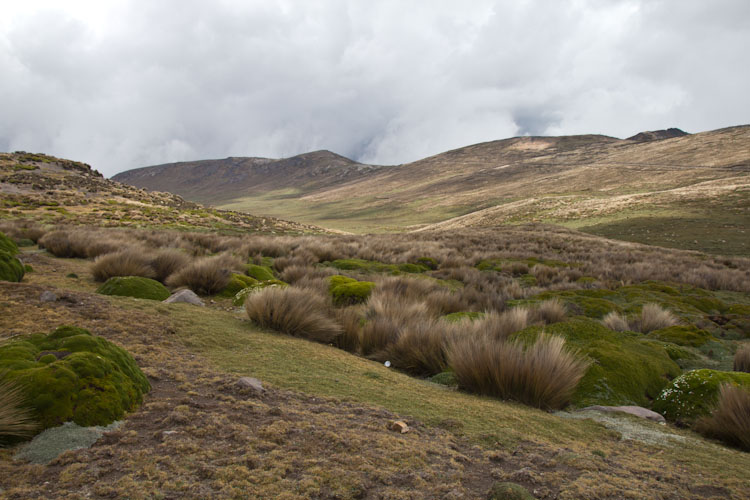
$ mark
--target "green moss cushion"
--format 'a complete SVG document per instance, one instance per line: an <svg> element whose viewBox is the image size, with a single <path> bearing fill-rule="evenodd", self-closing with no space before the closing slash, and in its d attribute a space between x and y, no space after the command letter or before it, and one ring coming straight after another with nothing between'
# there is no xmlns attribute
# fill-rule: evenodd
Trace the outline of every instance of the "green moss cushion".
<svg viewBox="0 0 750 500"><path fill-rule="evenodd" d="M150 385L130 354L103 338L94 336L85 329L68 326L58 328L48 335L36 334L19 337L0 347L0 372L7 372L7 377L18 381L24 388L29 403L35 410L43 429L56 426L71 420L80 426L105 425L122 418L127 411L131 411L140 405L144 394L150 390Z"/></svg>
<svg viewBox="0 0 750 500"><path fill-rule="evenodd" d="M4 233L0 232L0 251L4 251L12 256L17 255L19 251L17 246L15 242L7 236Z"/></svg>
<svg viewBox="0 0 750 500"><path fill-rule="evenodd" d="M123 296L163 301L170 296L169 290L159 282L151 279L142 277L129 276L127 277L113 277L109 279L97 289L97 293L108 295Z"/></svg>
<svg viewBox="0 0 750 500"><path fill-rule="evenodd" d="M258 281L267 281L276 279L270 267L253 264L249 264L246 268L245 274L253 278Z"/></svg>
<svg viewBox="0 0 750 500"><path fill-rule="evenodd" d="M362 281L358 281L354 279L339 275L329 277L329 291L332 297L334 304L340 306L351 305L364 302L368 299L375 286L374 282Z"/></svg>
<svg viewBox="0 0 750 500"><path fill-rule="evenodd" d="M650 406L650 401L658 396L666 385L675 377L681 373L679 366L671 359L666 349L657 342L645 340L638 334L630 332L614 332L603 326L600 322L586 318L578 318L569 321L547 325L544 329L547 333L564 337L568 346L579 351L590 358L593 362L580 382L571 402L574 406L607 405L627 405ZM543 327L534 326L519 332L516 336L525 340L534 340Z"/></svg>
<svg viewBox="0 0 750 500"><path fill-rule="evenodd" d="M682 346L695 347L699 347L714 339L711 334L705 330L700 329L692 325L677 325L653 331L648 334L648 337Z"/></svg>
<svg viewBox="0 0 750 500"><path fill-rule="evenodd" d="M239 292L244 289L252 286L258 283L257 279L247 276L233 273L228 284L225 288L219 295L223 297L234 297Z"/></svg>
<svg viewBox="0 0 750 500"><path fill-rule="evenodd" d="M17 258L6 251L0 249L0 281L20 282L25 274L25 270L23 264Z"/></svg>
<svg viewBox="0 0 750 500"><path fill-rule="evenodd" d="M240 306L244 305L247 296L259 290L264 288L273 286L280 287L285 287L289 285L283 281L277 280L269 280L267 281L257 282L241 290L234 295L233 300L233 304L236 306Z"/></svg>
<svg viewBox="0 0 750 500"><path fill-rule="evenodd" d="M732 372L725 372L707 369L701 369L687 372L674 380L658 397L653 404L653 409L669 420L687 425L694 423L700 417L709 415L716 405L721 384L730 383L750 388L750 373Z"/></svg>

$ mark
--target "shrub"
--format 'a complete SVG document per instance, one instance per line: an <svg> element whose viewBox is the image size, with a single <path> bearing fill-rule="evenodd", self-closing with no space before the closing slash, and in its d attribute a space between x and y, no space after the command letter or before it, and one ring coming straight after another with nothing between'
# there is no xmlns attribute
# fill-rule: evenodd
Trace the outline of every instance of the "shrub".
<svg viewBox="0 0 750 500"><path fill-rule="evenodd" d="M149 383L129 353L100 337L93 336L87 330L63 325L48 335L36 334L19 337L0 347L0 370L8 370L7 378L14 381L23 388L30 405L39 417L40 430L56 426L70 420L81 426L105 425L122 418L125 412L132 410L142 403L142 395L150 389Z"/></svg>
<svg viewBox="0 0 750 500"><path fill-rule="evenodd" d="M131 248L114 253L107 254L97 257L91 267L91 271L95 280L102 282L107 280L112 277L121 276L138 276L148 278L153 278L156 274L143 250Z"/></svg>
<svg viewBox="0 0 750 500"><path fill-rule="evenodd" d="M198 259L180 270L172 274L167 280L168 285L174 287L187 287L196 293L204 295L212 295L224 289L230 281L233 265L231 261L221 256Z"/></svg>
<svg viewBox="0 0 750 500"><path fill-rule="evenodd" d="M175 249L164 249L156 252L150 259L149 263L154 272L153 278L164 283L170 275L187 266L191 259L182 251Z"/></svg>
<svg viewBox="0 0 750 500"><path fill-rule="evenodd" d="M258 284L257 280L251 277L239 274L233 273L226 287L218 294L224 297L234 297L242 290Z"/></svg>
<svg viewBox="0 0 750 500"><path fill-rule="evenodd" d="M18 258L5 251L0 250L0 281L20 282L25 274L25 268Z"/></svg>
<svg viewBox="0 0 750 500"><path fill-rule="evenodd" d="M638 321L639 331L642 333L648 333L652 331L661 329L676 325L679 321L675 315L669 311L654 303L648 303L643 306L640 317Z"/></svg>
<svg viewBox="0 0 750 500"><path fill-rule="evenodd" d="M366 281L359 281L339 275L334 275L329 278L330 285L329 292L332 296L333 304L337 306L345 306L357 304L365 302L369 297L375 287L375 283Z"/></svg>
<svg viewBox="0 0 750 500"><path fill-rule="evenodd" d="M737 446L750 452L750 390L730 384L721 384L717 407L710 416L700 419L695 426L697 431L707 436L719 439L731 445Z"/></svg>
<svg viewBox="0 0 750 500"><path fill-rule="evenodd" d="M452 341L448 348L448 363L453 370L461 387L472 392L508 399L514 399L529 405L545 409L562 408L570 401L580 380L586 372L589 363L571 352L566 351L564 338L541 334L534 343L527 346L518 341L499 341L489 335L459 336Z"/></svg>
<svg viewBox="0 0 750 500"><path fill-rule="evenodd" d="M733 364L733 370L739 372L750 373L750 344L744 344L739 347L735 354Z"/></svg>
<svg viewBox="0 0 750 500"><path fill-rule="evenodd" d="M446 324L439 324L434 321L418 320L407 322L400 331L397 340L386 347L386 356L391 361L393 366L412 374L420 376L429 376L444 372L447 366L446 353L446 345L448 338Z"/></svg>
<svg viewBox="0 0 750 500"><path fill-rule="evenodd" d="M163 301L170 296L169 290L157 281L148 278L131 276L125 277L113 277L109 279L97 289L97 293L108 295L133 297L137 298Z"/></svg>
<svg viewBox="0 0 750 500"><path fill-rule="evenodd" d="M261 327L270 328L294 336L325 343L333 341L341 332L340 326L326 314L326 305L324 299L306 291L290 287L286 288L273 287L264 289L249 296L244 304L249 318Z"/></svg>
<svg viewBox="0 0 750 500"><path fill-rule="evenodd" d="M19 251L18 247L14 241L3 233L0 231L0 251L6 251L9 255L13 256L17 255Z"/></svg>
<svg viewBox="0 0 750 500"><path fill-rule="evenodd" d="M259 281L267 281L276 279L270 267L253 264L250 264L246 266L245 274Z"/></svg>
<svg viewBox="0 0 750 500"><path fill-rule="evenodd" d="M611 330L618 332L622 332L630 330L630 327L627 320L623 316L617 312L613 311L607 313L601 321L603 325Z"/></svg>
<svg viewBox="0 0 750 500"><path fill-rule="evenodd" d="M39 424L35 421L33 412L27 406L28 402L23 389L19 384L11 380L7 380L4 373L0 373L0 443L9 438L23 438L33 435Z"/></svg>

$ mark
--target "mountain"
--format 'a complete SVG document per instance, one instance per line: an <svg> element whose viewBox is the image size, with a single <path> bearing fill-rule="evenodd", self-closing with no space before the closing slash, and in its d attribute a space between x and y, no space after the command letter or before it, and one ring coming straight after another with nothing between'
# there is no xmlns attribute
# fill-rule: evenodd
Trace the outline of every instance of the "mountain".
<svg viewBox="0 0 750 500"><path fill-rule="evenodd" d="M328 152L309 153L286 159L234 158L148 167L119 174L114 179L148 189L166 190L218 207L285 218L355 232L486 226L531 221L553 223L616 238L717 253L750 255L745 229L750 228L750 126L739 126L708 132L681 135L681 131L645 132L625 140L599 135L552 137L519 137L467 146L407 164L392 166L364 165Z"/></svg>
<svg viewBox="0 0 750 500"><path fill-rule="evenodd" d="M628 140L640 142L644 142L667 139L688 135L687 133L677 128L669 128L669 129L654 131L649 131L641 132L627 139Z"/></svg>
<svg viewBox="0 0 750 500"><path fill-rule="evenodd" d="M167 192L148 191L107 179L87 164L42 154L16 152L12 153L0 153L0 218L31 218L44 222L62 224L85 224L109 226L158 227L166 226L181 229L213 229L227 231L285 233L322 232L322 228L268 217L257 217L244 213L208 208Z"/></svg>

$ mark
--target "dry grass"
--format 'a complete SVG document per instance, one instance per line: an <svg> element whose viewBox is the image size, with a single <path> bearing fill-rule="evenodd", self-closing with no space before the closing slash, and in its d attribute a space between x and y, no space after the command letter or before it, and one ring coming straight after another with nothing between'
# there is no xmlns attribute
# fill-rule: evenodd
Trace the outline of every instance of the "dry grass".
<svg viewBox="0 0 750 500"><path fill-rule="evenodd" d="M365 306L360 304L348 307L338 308L332 308L338 322L342 328L342 333L336 338L334 344L339 348L354 353L358 352L361 341L362 326L365 314Z"/></svg>
<svg viewBox="0 0 750 500"><path fill-rule="evenodd" d="M750 344L742 344L737 350L734 357L733 364L733 370L739 372L750 373Z"/></svg>
<svg viewBox="0 0 750 500"><path fill-rule="evenodd" d="M32 411L24 406L26 402L23 389L13 381L6 379L4 373L0 373L0 443L6 438L26 437L32 435L34 431L38 428L38 424L34 420L34 416Z"/></svg>
<svg viewBox="0 0 750 500"><path fill-rule="evenodd" d="M447 369L446 346L449 338L444 324L433 321L418 320L408 322L403 326L397 339L386 348L386 355L394 367L418 376L428 376L438 374Z"/></svg>
<svg viewBox="0 0 750 500"><path fill-rule="evenodd" d="M723 383L720 389L720 393L717 407L711 415L700 420L696 425L696 430L704 435L716 438L750 452L750 392L745 388Z"/></svg>
<svg viewBox="0 0 750 500"><path fill-rule="evenodd" d="M183 252L177 249L164 249L158 251L151 257L149 262L154 272L154 278L159 281L165 282L169 276L187 266L191 259Z"/></svg>
<svg viewBox="0 0 750 500"><path fill-rule="evenodd" d="M640 317L636 320L638 324L638 330L642 333L648 333L652 331L673 326L679 323L679 319L671 312L654 303L648 303L643 306Z"/></svg>
<svg viewBox="0 0 750 500"><path fill-rule="evenodd" d="M565 321L566 317L566 309L563 303L558 298L553 298L542 302L532 309L531 316L534 322L539 321L549 324Z"/></svg>
<svg viewBox="0 0 750 500"><path fill-rule="evenodd" d="M458 337L451 342L448 348L448 363L455 373L461 387L472 392L519 401L532 406L547 409L562 408L567 405L578 383L588 369L588 362L573 353L566 351L564 339L542 334L533 345L525 346L519 342L499 341L489 335L468 335Z"/></svg>
<svg viewBox="0 0 750 500"><path fill-rule="evenodd" d="M194 261L182 269L172 274L167 280L168 285L174 287L187 287L196 293L206 295L210 295L218 292L226 287L230 279L232 271L241 268L241 262L227 255L222 255L213 257L204 258Z"/></svg>
<svg viewBox="0 0 750 500"><path fill-rule="evenodd" d="M488 312L482 319L472 322L471 324L478 335L486 335L490 338L500 341L507 339L512 334L522 330L529 326L530 315L529 310L524 307L515 307L502 313L498 313L493 311Z"/></svg>
<svg viewBox="0 0 750 500"><path fill-rule="evenodd" d="M631 330L627 320L621 315L615 311L611 311L606 315L604 317L601 321L604 326L614 331L621 332Z"/></svg>
<svg viewBox="0 0 750 500"><path fill-rule="evenodd" d="M245 307L249 318L261 327L268 328L290 335L328 344L333 341L342 333L342 329L337 322L326 313L326 304L323 298L309 291L290 287L286 288L269 287L249 296L245 303Z"/></svg>
<svg viewBox="0 0 750 500"><path fill-rule="evenodd" d="M130 248L114 253L110 253L97 257L91 267L91 271L95 280L102 282L114 276L139 276L149 278L154 278L156 274L150 262L143 249Z"/></svg>

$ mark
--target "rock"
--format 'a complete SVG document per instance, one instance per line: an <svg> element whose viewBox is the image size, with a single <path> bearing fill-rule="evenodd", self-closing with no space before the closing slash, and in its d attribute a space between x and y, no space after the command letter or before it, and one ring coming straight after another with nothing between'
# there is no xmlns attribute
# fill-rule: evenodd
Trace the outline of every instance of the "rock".
<svg viewBox="0 0 750 500"><path fill-rule="evenodd" d="M265 389L262 385L261 381L255 378L249 377L241 377L235 384L241 388L250 389L260 394L264 393Z"/></svg>
<svg viewBox="0 0 750 500"><path fill-rule="evenodd" d="M488 500L535 500L535 497L520 485L509 482L495 482L487 495Z"/></svg>
<svg viewBox="0 0 750 500"><path fill-rule="evenodd" d="M27 460L32 463L39 464L45 464L50 462L65 451L91 447L104 433L117 429L122 422L116 421L105 427L103 426L82 427L72 422L66 422L60 426L48 429L38 435L30 442L22 446L14 456L16 460Z"/></svg>
<svg viewBox="0 0 750 500"><path fill-rule="evenodd" d="M58 300L58 299L57 295L53 292L49 291L45 291L41 293L39 301L44 302L54 302Z"/></svg>
<svg viewBox="0 0 750 500"><path fill-rule="evenodd" d="M588 410L604 412L618 412L627 413L642 418L654 421L660 423L665 423L665 418L660 414L649 409L638 406L605 406L596 405L587 407L581 409L581 411Z"/></svg>
<svg viewBox="0 0 750 500"><path fill-rule="evenodd" d="M403 435L411 430L405 422L398 420L400 421L392 421L388 423L388 429L392 431L399 432Z"/></svg>
<svg viewBox="0 0 750 500"><path fill-rule="evenodd" d="M167 303L174 303L178 302L187 303L200 306L205 306L204 302L190 289L183 289L174 293L162 302Z"/></svg>

